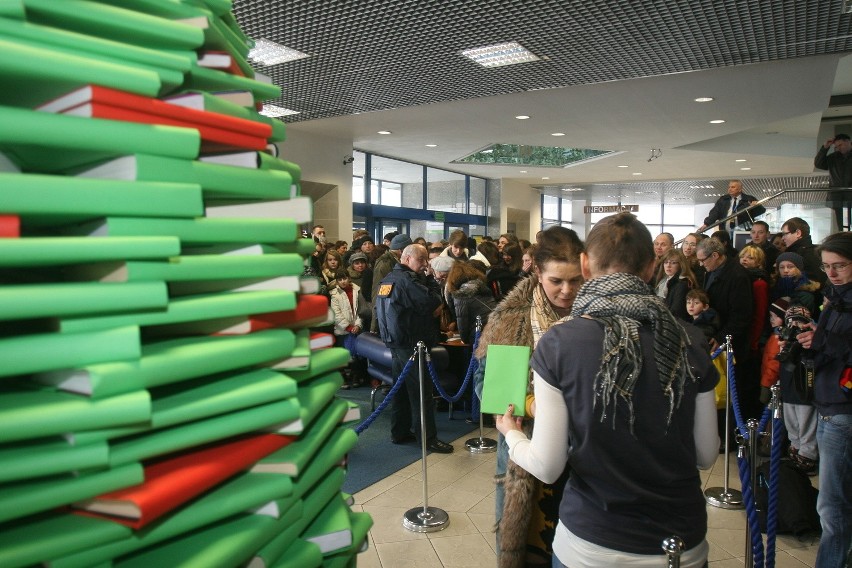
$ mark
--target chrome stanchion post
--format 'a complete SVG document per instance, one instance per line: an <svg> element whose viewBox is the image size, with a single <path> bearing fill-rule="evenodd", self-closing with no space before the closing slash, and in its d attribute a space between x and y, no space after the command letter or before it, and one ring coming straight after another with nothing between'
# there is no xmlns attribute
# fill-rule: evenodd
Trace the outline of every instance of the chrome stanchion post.
<svg viewBox="0 0 852 568"><path fill-rule="evenodd" d="M421 424L420 433L422 453L423 501L423 506L410 509L404 514L403 527L413 532L436 532L448 527L449 521L448 515L443 509L428 506L427 455L426 424L426 414L425 405L431 402L427 396L426 389L425 355L426 349L424 342L420 341L416 347L418 359L418 373L420 392L420 420Z"/></svg>
<svg viewBox="0 0 852 568"><path fill-rule="evenodd" d="M667 557L667 568L680 568L680 559L684 546L684 544L681 538L677 536L672 536L663 540L662 544L662 548Z"/></svg>
<svg viewBox="0 0 852 568"><path fill-rule="evenodd" d="M759 428L759 420L751 418L747 420L746 427L748 434L749 483L751 487L753 496L756 495L757 487L757 456L758 444L757 439ZM746 568L752 568L754 565L754 556L752 548L750 523L747 523L745 553L745 564Z"/></svg>
<svg viewBox="0 0 852 568"><path fill-rule="evenodd" d="M470 438L464 443L470 453L488 453L495 452L497 448L497 441L493 439L483 437L483 414L480 406L479 419L479 438ZM482 320L481 316L476 316L476 335L480 334L482 329ZM476 396L475 391L472 396Z"/></svg>
<svg viewBox="0 0 852 568"><path fill-rule="evenodd" d="M724 487L715 487L706 489L704 493L707 503L716 507L728 509L740 509L744 508L742 493L729 487L730 467L730 454L731 404L730 389L735 388L730 381L730 377L727 378L728 386L727 403L725 408L724 455ZM733 356L731 342L732 336L727 334L726 341L725 350L727 361L731 361Z"/></svg>

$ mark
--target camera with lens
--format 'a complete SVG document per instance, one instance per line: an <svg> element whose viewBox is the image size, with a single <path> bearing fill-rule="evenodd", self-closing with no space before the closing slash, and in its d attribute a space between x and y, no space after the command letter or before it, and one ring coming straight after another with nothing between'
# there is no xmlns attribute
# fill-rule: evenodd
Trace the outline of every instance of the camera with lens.
<svg viewBox="0 0 852 568"><path fill-rule="evenodd" d="M783 342L784 346L775 358L782 363L789 369L793 369L797 364L801 362L802 346L797 340L797 336L804 330L801 326L810 322L810 319L804 315L796 314L792 314L785 317L784 324L778 335L779 342Z"/></svg>

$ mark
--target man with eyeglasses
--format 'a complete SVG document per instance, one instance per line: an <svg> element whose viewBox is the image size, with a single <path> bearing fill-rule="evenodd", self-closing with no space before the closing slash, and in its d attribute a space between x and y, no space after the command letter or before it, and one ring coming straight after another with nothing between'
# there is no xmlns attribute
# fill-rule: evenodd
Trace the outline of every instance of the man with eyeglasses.
<svg viewBox="0 0 852 568"><path fill-rule="evenodd" d="M804 272L807 277L813 281L819 282L824 287L827 280L825 273L819 269L820 264L820 260L816 252L816 248L811 239L809 224L804 220L798 217L793 217L784 222L781 231L782 239L786 247L785 252L794 252L800 255L804 260Z"/></svg>

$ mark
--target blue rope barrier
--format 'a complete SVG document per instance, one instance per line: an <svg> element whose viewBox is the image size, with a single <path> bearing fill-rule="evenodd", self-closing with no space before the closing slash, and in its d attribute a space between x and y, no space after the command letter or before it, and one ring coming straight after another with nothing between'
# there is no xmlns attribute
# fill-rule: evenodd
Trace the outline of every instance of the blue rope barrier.
<svg viewBox="0 0 852 568"><path fill-rule="evenodd" d="M431 358L427 352L427 367L436 389L441 397L450 403L454 403L461 399L466 390L475 371L478 366L478 362L473 354L476 351L481 333L477 329L472 349L471 360L463 382L457 393L452 396L448 395L440 383L439 379L432 363Z"/></svg>
<svg viewBox="0 0 852 568"><path fill-rule="evenodd" d="M765 564L766 568L774 568L775 564L776 541L777 525L778 521L777 506L779 488L778 475L780 467L781 457L781 444L779 439L779 435L781 424L781 418L774 418L772 427L773 431L771 456L770 457L770 468L768 502L767 511L767 527L766 557Z"/></svg>
<svg viewBox="0 0 852 568"><path fill-rule="evenodd" d="M355 428L355 431L358 435L370 426L391 401L402 385L409 372L415 360L413 355L407 362L393 386L387 394L382 402L369 417L368 417Z"/></svg>
<svg viewBox="0 0 852 568"><path fill-rule="evenodd" d="M752 552L754 562L753 564L754 568L763 568L764 560L763 542L755 500L750 481L750 473L748 460L741 457L738 461L738 470L741 481L743 500L746 505L747 519L750 531Z"/></svg>

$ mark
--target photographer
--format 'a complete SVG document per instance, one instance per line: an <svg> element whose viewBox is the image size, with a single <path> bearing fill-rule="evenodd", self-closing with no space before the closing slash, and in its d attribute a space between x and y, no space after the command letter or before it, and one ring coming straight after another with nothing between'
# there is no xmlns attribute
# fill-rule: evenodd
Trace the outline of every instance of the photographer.
<svg viewBox="0 0 852 568"><path fill-rule="evenodd" d="M815 564L821 568L839 568L846 566L852 542L852 446L852 353L852 232L831 234L820 246L821 268L827 275L829 283L825 290L825 305L817 325L808 324L809 330L798 334L797 339L813 358L815 374L814 403L819 413L817 440L820 456L820 490L817 505L823 531Z"/></svg>

